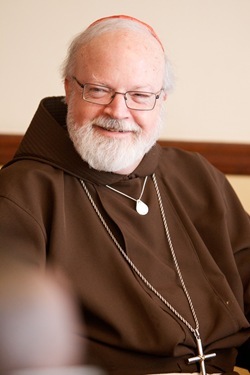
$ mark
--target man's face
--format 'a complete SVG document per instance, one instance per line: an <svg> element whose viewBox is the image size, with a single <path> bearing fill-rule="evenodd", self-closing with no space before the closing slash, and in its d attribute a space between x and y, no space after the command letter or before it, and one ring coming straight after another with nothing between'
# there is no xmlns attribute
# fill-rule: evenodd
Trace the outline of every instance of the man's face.
<svg viewBox="0 0 250 375"><path fill-rule="evenodd" d="M150 111L140 111L127 109L123 95L117 94L111 103L105 106L86 102L82 99L82 89L74 80L70 79L65 81L66 98L68 105L68 125L70 134L78 130L83 135L87 130L83 128L88 126L91 132L91 141L99 139L92 153L96 154L97 148L102 153L106 153L105 149L109 145L117 148L107 163L114 163L113 167L92 165L85 154L81 156L93 167L97 169L115 171L121 173L130 173L139 163L145 153L155 141L158 135L162 105L162 101L166 99L164 91L156 102L155 108ZM95 38L86 46L81 48L78 52L76 68L74 75L80 83L91 83L99 85L104 85L121 93L132 90L157 93L162 89L164 70L164 57L160 44L152 37L130 30L118 30L118 31L105 33ZM118 161L118 154L126 153L126 162ZM129 162L130 151L134 148L131 154L131 163ZM117 120L117 124L113 125L113 120ZM97 120L104 119L104 124ZM79 141L75 142L73 134L73 141L76 145ZM86 147L91 147L91 144Z"/></svg>

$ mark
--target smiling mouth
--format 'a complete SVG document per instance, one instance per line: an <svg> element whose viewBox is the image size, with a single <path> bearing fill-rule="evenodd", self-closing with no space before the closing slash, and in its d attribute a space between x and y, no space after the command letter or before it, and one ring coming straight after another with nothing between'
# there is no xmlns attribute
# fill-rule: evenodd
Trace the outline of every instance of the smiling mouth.
<svg viewBox="0 0 250 375"><path fill-rule="evenodd" d="M131 130L121 129L113 128L105 127L97 125L94 125L94 127L101 129L101 130L115 133L125 133L132 132Z"/></svg>
<svg viewBox="0 0 250 375"><path fill-rule="evenodd" d="M113 128L109 129L105 128L103 129L106 130L110 132L117 132L122 133L129 132L127 130L123 130L111 129Z"/></svg>

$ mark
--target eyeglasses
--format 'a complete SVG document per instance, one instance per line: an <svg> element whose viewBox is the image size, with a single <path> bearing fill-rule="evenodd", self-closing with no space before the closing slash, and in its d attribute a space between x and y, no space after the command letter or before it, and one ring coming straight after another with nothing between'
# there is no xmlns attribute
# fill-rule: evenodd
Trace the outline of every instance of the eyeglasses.
<svg viewBox="0 0 250 375"><path fill-rule="evenodd" d="M155 106L157 98L159 100L162 90L162 89L157 93L148 92L140 91L128 91L124 93L118 92L106 86L87 83L83 84L79 82L75 76L72 77L83 90L82 97L84 101L96 104L105 106L110 104L113 100L117 94L123 95L127 108L134 110L143 111L148 111L152 110Z"/></svg>

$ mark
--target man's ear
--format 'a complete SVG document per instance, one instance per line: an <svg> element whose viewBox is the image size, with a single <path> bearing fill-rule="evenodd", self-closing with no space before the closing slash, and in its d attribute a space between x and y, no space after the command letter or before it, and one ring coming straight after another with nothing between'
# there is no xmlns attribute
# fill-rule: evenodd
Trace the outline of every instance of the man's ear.
<svg viewBox="0 0 250 375"><path fill-rule="evenodd" d="M166 101L168 96L166 91L163 91L163 96L162 94L163 101Z"/></svg>
<svg viewBox="0 0 250 375"><path fill-rule="evenodd" d="M70 96L71 86L70 88L70 83L69 79L65 78L64 82L65 96L65 100L68 105L68 100Z"/></svg>

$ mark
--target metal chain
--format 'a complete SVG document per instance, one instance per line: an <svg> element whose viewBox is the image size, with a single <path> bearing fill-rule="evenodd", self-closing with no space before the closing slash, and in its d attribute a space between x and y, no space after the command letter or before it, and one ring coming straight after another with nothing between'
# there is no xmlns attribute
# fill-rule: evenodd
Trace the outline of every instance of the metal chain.
<svg viewBox="0 0 250 375"><path fill-rule="evenodd" d="M191 325L168 301L161 295L143 275L135 265L120 245L109 227L106 222L94 201L86 185L83 180L79 180L89 200L101 222L109 235L124 258L133 270L143 282L147 287L150 290L184 323L194 335L195 337L199 337L199 324L196 313L194 309L192 301L184 282L177 259L175 253L172 242L163 206L161 197L156 178L155 174L153 174L152 177L158 200L160 208L162 218L168 243L170 248L171 253L176 269L181 282L182 287L188 301L195 323L196 327L194 329Z"/></svg>
<svg viewBox="0 0 250 375"><path fill-rule="evenodd" d="M136 202L141 200L142 196L144 192L145 187L147 180L148 176L146 176L144 180L144 181L141 193L138 199L136 199L116 189L108 185L104 185L111 190L128 198Z"/></svg>

